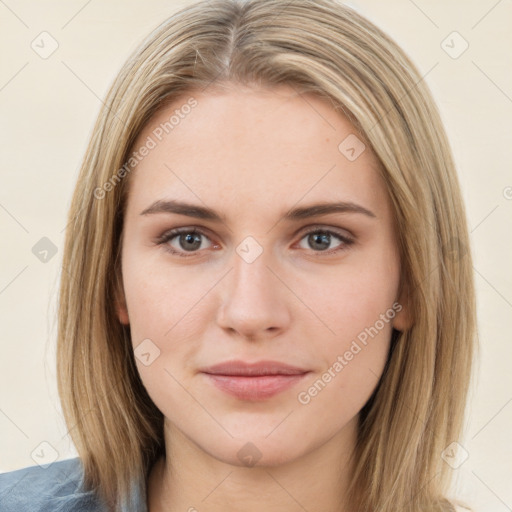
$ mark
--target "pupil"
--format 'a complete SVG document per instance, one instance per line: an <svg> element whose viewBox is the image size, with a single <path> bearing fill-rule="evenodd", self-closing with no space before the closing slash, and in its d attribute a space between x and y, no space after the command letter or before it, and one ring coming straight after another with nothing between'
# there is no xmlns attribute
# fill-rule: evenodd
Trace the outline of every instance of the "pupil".
<svg viewBox="0 0 512 512"><path fill-rule="evenodd" d="M324 250L328 248L329 244L329 239L330 235L328 234L322 233L324 234L315 234L311 235L312 238L315 244L319 243L320 244L324 244L320 247L317 247L323 250Z"/></svg>
<svg viewBox="0 0 512 512"><path fill-rule="evenodd" d="M198 248L200 245L200 240L199 235L195 234L184 234L186 235L182 235L181 242L186 241L184 249L186 250L190 250ZM195 243L195 246L191 246Z"/></svg>

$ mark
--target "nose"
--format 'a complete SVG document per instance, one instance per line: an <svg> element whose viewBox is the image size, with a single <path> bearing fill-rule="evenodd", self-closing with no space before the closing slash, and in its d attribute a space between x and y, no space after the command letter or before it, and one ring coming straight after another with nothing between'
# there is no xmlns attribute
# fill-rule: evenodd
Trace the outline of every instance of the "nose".
<svg viewBox="0 0 512 512"><path fill-rule="evenodd" d="M251 341L256 341L274 337L286 330L290 322L289 300L294 295L288 290L281 277L265 251L256 260L249 263L235 253L233 259L233 267L226 279L221 291L221 301L218 312L217 319L218 325L232 334Z"/></svg>

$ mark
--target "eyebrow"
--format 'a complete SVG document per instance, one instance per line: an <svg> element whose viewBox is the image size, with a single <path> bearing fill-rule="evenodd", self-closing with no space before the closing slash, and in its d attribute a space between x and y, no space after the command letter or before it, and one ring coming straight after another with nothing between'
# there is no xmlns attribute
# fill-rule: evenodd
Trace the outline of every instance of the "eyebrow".
<svg viewBox="0 0 512 512"><path fill-rule="evenodd" d="M309 206L293 208L283 215L283 220L293 221L334 213L356 213L365 215L369 217L375 218L376 216L373 212L362 206L352 202L337 202L331 203L325 202L314 204ZM145 215L163 213L178 214L201 219L209 220L217 222L225 222L225 217L218 214L215 210L205 207L185 202L174 200L158 200L140 213L140 215Z"/></svg>

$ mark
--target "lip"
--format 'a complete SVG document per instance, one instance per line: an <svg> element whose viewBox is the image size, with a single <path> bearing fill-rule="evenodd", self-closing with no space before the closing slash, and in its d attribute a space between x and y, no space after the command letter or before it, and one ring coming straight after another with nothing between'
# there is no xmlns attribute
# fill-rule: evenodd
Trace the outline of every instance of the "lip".
<svg viewBox="0 0 512 512"><path fill-rule="evenodd" d="M263 361L252 363L236 360L221 363L200 370L214 385L222 391L243 400L259 401L267 399L288 389L305 377L311 371L276 361Z"/></svg>

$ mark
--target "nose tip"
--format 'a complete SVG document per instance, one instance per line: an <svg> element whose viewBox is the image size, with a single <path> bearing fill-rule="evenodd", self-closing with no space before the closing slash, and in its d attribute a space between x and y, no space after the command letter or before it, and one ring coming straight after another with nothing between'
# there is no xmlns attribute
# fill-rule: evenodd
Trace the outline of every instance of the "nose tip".
<svg viewBox="0 0 512 512"><path fill-rule="evenodd" d="M256 341L261 337L275 336L278 332L284 329L289 321L289 313L283 292L285 288L270 269L262 251L254 260L252 258L259 250L252 240L246 240L245 245L238 245L242 250L242 254L235 257L233 270L226 278L226 282L220 295L220 303L217 319L218 325L232 333L238 333L249 341ZM252 259L250 264L247 259ZM249 250L244 252L245 247ZM249 254L251 258L247 258Z"/></svg>

